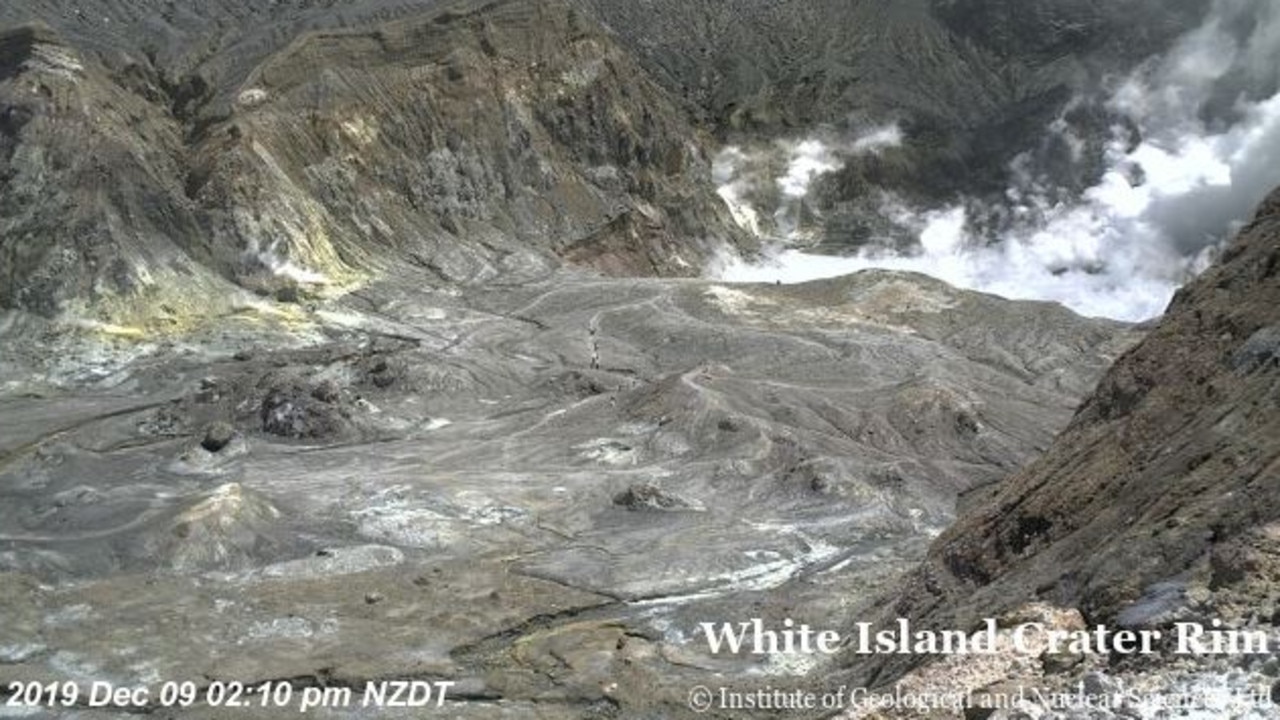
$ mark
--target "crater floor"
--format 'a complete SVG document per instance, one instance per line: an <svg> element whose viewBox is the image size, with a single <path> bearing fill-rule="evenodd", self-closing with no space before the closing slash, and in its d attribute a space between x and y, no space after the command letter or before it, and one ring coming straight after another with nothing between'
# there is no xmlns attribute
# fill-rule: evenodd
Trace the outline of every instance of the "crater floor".
<svg viewBox="0 0 1280 720"><path fill-rule="evenodd" d="M749 685L807 673L820 659L711 655L697 624L789 617L826 628L865 609L870 598L921 558L929 541L951 522L961 493L999 479L1041 453L1112 359L1137 339L1131 327L1077 316L1056 305L1014 302L958 290L922 276L876 271L798 286L730 285L694 280L616 280L552 271L542 277L491 281L483 288L423 291L421 277L395 275L336 301L248 304L181 337L47 335L9 318L32 341L0 349L0 672L6 680L104 680L124 685L225 681L361 687L369 679L452 679L450 718L680 717L690 687L718 677ZM193 706L181 717L222 717L225 710ZM61 709L62 717L110 717L111 712ZM237 717L272 716L273 710L244 707Z"/></svg>

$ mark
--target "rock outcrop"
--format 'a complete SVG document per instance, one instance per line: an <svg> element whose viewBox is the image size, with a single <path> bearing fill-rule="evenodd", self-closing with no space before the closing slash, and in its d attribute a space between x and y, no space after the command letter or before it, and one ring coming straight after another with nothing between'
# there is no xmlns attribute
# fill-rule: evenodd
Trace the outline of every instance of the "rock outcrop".
<svg viewBox="0 0 1280 720"><path fill-rule="evenodd" d="M922 627L968 628L979 617L997 615L1032 599L1079 610L1090 625L1160 626L1176 619L1221 619L1274 624L1275 585L1280 575L1280 441L1280 193L1270 197L1214 267L1177 294L1163 320L1144 341L1120 358L1045 455L1002 483L975 491L961 502L967 509L933 545L927 561L887 601L886 614L914 618ZM902 669L878 667L882 679Z"/></svg>
<svg viewBox="0 0 1280 720"><path fill-rule="evenodd" d="M388 22L311 31L280 23L280 37L242 58L235 48L217 47L206 63L189 67L190 55L161 54L140 27L113 26L110 5L100 33L38 5L33 24L5 29L0 46L0 305L51 317L65 312L118 326L153 324L181 327L229 305L237 287L291 302L347 290L388 269L414 263L428 270L439 286L493 278L501 267L523 267L536 276L562 258L615 275L693 275L724 245L747 245L712 188L706 137L597 23L568 3L510 2L427 4Z"/></svg>

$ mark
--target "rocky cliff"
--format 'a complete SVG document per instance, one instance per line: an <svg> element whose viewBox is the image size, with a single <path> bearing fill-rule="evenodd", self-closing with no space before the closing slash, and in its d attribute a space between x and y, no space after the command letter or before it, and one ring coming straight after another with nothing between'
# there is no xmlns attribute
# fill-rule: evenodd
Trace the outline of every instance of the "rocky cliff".
<svg viewBox="0 0 1280 720"><path fill-rule="evenodd" d="M851 133L867 122L899 121L905 132L904 145L881 165L846 167L828 189L827 209L860 197L867 187L887 187L925 200L1002 191L1007 187L1009 162L1018 154L1045 146L1045 127L1062 115L1087 138L1105 140L1108 129L1095 108L1067 113L1071 99L1096 93L1105 75L1123 73L1166 48L1173 39L1202 21L1208 0L1094 2L1087 0L1043 0L1033 3L998 0L842 0L762 2L758 0L626 3L591 0L593 8L660 82L723 136L736 139L810 134L824 125ZM1048 165L1062 148L1048 147L1042 160ZM1101 142L1088 153L1097 162L1102 152ZM1068 182L1067 171L1057 168L1058 181Z"/></svg>
<svg viewBox="0 0 1280 720"><path fill-rule="evenodd" d="M51 317L65 310L111 324L185 325L201 313L190 301L192 287L201 287L199 306L226 304L235 286L288 299L349 289L388 268L412 262L430 270L439 285L485 279L506 263L537 271L560 258L615 274L695 275L714 250L744 242L713 190L705 137L607 34L570 4L515 1L403 7L388 21L319 30L225 9L226 34L208 30L197 43L195 20L170 12L132 16L124 6L106 6L101 19L43 4L4 13L34 15L33 24L8 28L0 41L0 265L3 305ZM255 38L254 18L275 26L271 41L240 47ZM338 9L329 9L330 24L351 24ZM151 36L145 29L164 18L167 30Z"/></svg>
<svg viewBox="0 0 1280 720"><path fill-rule="evenodd" d="M980 617L998 616L1032 600L1079 611L1087 623L1123 627L1164 627L1176 620L1224 620L1234 627L1275 625L1275 584L1280 575L1276 497L1280 494L1280 227L1279 190L1265 202L1216 267L1179 292L1166 316L1145 340L1119 359L1044 456L1004 481L963 498L960 518L933 544L928 560L888 602L887 615L913 618L925 626L968 628ZM900 671L891 665L884 678Z"/></svg>
<svg viewBox="0 0 1280 720"><path fill-rule="evenodd" d="M998 2L786 2L670 3L394 0L174 3L35 0L0 7L0 304L49 317L65 312L101 325L186 327L200 315L181 288L199 287L206 304L232 309L238 289L290 299L349 290L390 267L412 262L432 271L438 285L489 278L502 263L540 267L563 260L613 274L697 275L717 249L753 247L716 197L709 157L724 138L765 140L826 127L839 134L873 123L900 123L903 146L831 174L813 201L836 227L864 228L878 187L928 202L1004 191L1012 157L1042 144L1043 128L1109 71L1125 71L1199 21L1206 2L1041 2L1026 11ZM1088 142L1085 162L1059 162L1064 149L1045 146L1043 162L1063 184L1085 186L1095 175L1110 130L1097 112L1079 111L1066 117Z"/></svg>

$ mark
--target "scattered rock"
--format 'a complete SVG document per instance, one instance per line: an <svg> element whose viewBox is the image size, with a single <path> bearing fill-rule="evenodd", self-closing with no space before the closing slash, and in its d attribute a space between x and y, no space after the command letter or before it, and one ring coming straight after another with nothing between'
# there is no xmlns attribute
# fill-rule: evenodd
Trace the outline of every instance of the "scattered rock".
<svg viewBox="0 0 1280 720"><path fill-rule="evenodd" d="M154 411L144 420L138 423L137 429L141 434L160 437L175 437L187 434L189 430L188 420L173 406L165 406Z"/></svg>
<svg viewBox="0 0 1280 720"><path fill-rule="evenodd" d="M224 421L215 421L207 426L200 446L212 453L220 452L230 444L236 435L236 429L231 424Z"/></svg>
<svg viewBox="0 0 1280 720"><path fill-rule="evenodd" d="M297 381L289 381L271 386L260 406L259 414L262 430L269 434L292 439L316 439L337 438L351 435L353 430L347 408L336 402L337 398L328 401L317 399L313 390L309 390ZM321 395L329 397L327 391L321 391Z"/></svg>
<svg viewBox="0 0 1280 720"><path fill-rule="evenodd" d="M1119 688L1115 680L1100 672L1090 672L1085 674L1081 682L1085 693L1090 695L1101 696L1111 696L1115 694Z"/></svg>
<svg viewBox="0 0 1280 720"><path fill-rule="evenodd" d="M222 388L217 378L207 377L201 380L199 389L193 398L196 403L206 404L214 403L221 399L222 395Z"/></svg>
<svg viewBox="0 0 1280 720"><path fill-rule="evenodd" d="M326 379L317 384L310 395L315 399L327 403L333 403L338 401L341 396L341 389L337 383L330 379Z"/></svg>
<svg viewBox="0 0 1280 720"><path fill-rule="evenodd" d="M556 377L551 384L561 391L576 397L583 398L599 395L606 392L610 389L597 377L577 370L573 370Z"/></svg>
<svg viewBox="0 0 1280 720"><path fill-rule="evenodd" d="M964 712L964 716L965 720L987 720L992 717L996 710L994 703L992 706L982 705L980 698L972 705L965 707Z"/></svg>
<svg viewBox="0 0 1280 720"><path fill-rule="evenodd" d="M375 357L365 363L364 379L378 389L386 389L398 383L403 377L404 369L400 364L381 357Z"/></svg>
<svg viewBox="0 0 1280 720"><path fill-rule="evenodd" d="M741 430L741 425L740 421L732 417L726 417L718 421L717 425L717 429L723 432L737 432Z"/></svg>
<svg viewBox="0 0 1280 720"><path fill-rule="evenodd" d="M1063 652L1054 653L1050 652L1045 652L1040 657L1043 668L1045 674L1059 674L1067 672L1081 664L1085 659L1083 655L1077 653Z"/></svg>
<svg viewBox="0 0 1280 720"><path fill-rule="evenodd" d="M633 485L613 498L613 504L634 511L658 510L663 511L698 509L698 505L664 490L654 483L645 482Z"/></svg>
<svg viewBox="0 0 1280 720"><path fill-rule="evenodd" d="M1249 373L1265 367L1280 364L1280 325L1272 325L1261 329L1254 333L1232 357L1230 366L1239 373Z"/></svg>
<svg viewBox="0 0 1280 720"><path fill-rule="evenodd" d="M275 299L280 302L284 303L297 304L300 300L300 292L297 286L290 285L281 288L275 292Z"/></svg>

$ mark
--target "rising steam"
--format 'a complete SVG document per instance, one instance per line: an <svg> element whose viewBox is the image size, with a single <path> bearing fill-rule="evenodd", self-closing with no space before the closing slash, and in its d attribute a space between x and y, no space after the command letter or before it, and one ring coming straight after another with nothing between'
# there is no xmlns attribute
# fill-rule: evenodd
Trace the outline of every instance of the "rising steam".
<svg viewBox="0 0 1280 720"><path fill-rule="evenodd" d="M813 182L820 176L841 169L846 158L875 153L901 144L903 132L895 125L868 128L848 142L816 137L800 141L781 140L764 147L748 149L732 146L720 152L713 162L713 174L720 193L739 225L759 236L794 242L807 239L814 228L812 223L806 224L804 201ZM757 207L775 207L771 214L761 215Z"/></svg>
<svg viewBox="0 0 1280 720"><path fill-rule="evenodd" d="M1139 321L1162 313L1175 289L1210 262L1212 253L1280 180L1280 94L1276 85L1280 66L1280 5L1269 0L1217 0L1205 24L1180 40L1164 57L1154 60L1113 86L1104 103L1118 120L1105 153L1106 170L1097 184L1069 203L1050 199L1064 196L1043 179L1014 165L1017 180L1007 194L1006 223L996 238L980 237L972 230L973 205L921 212L886 195L881 212L919 240L911 251L869 248L850 258L810 255L782 244L766 263L751 266L730 258L716 274L726 281L798 282L876 267L924 272L959 286L1017 298L1058 301L1083 314ZM774 207L795 208L816 175L838 169L838 156L819 141L797 144L798 176L789 172L778 175L784 201ZM1083 144L1061 120L1046 128L1078 151ZM743 205L747 193L728 191L739 204L735 216L755 216L755 232L762 232L759 213ZM792 239L797 231L774 233L773 238ZM730 153L722 162L741 161ZM722 167L721 177L734 180Z"/></svg>

